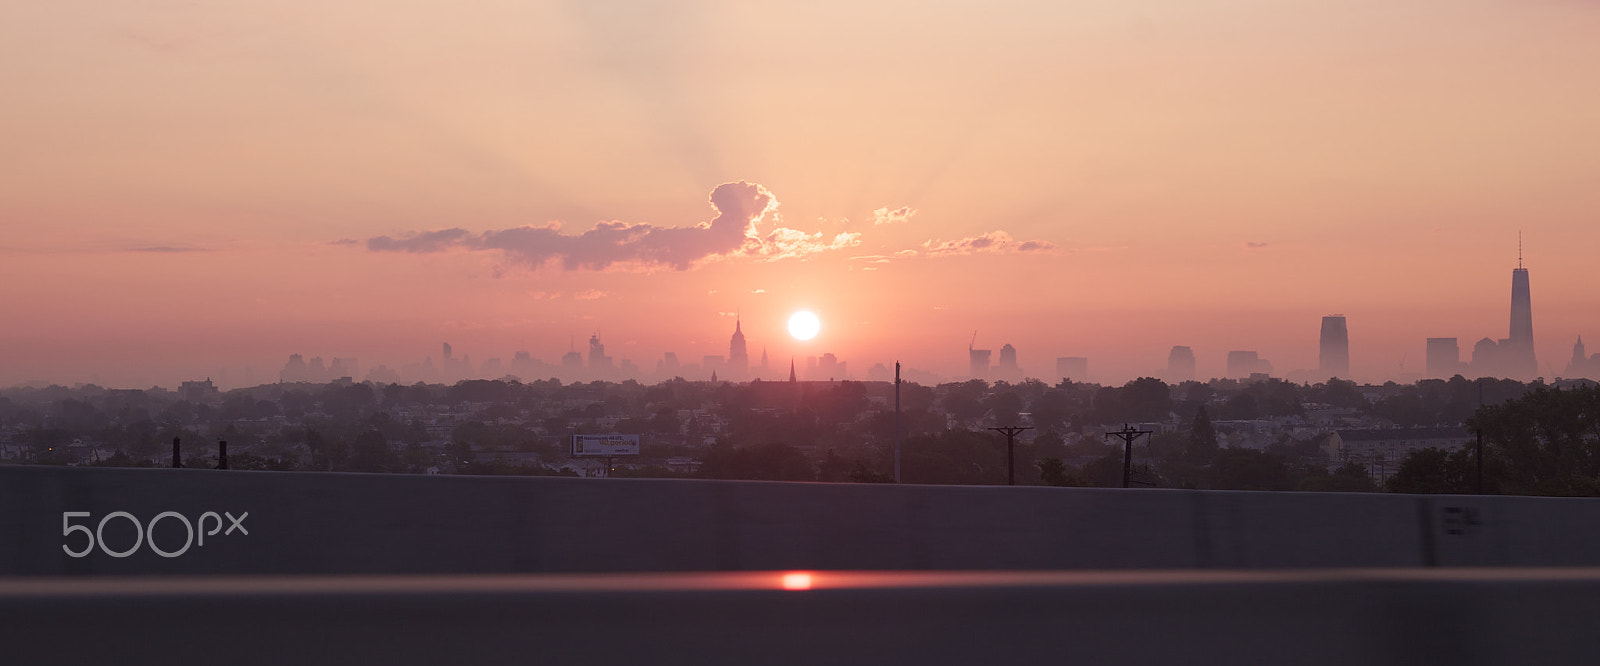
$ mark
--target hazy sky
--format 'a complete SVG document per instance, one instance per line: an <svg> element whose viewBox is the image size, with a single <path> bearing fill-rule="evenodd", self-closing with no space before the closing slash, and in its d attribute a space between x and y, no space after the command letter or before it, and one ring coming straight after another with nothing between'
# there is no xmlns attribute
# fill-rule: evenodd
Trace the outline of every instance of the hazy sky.
<svg viewBox="0 0 1600 666"><path fill-rule="evenodd" d="M1256 349L1282 371L1315 367L1320 315L1346 314L1358 379L1422 371L1425 336L1505 337L1518 230L1524 237L1542 372L1560 373L1580 332L1600 343L1600 37L1600 4L1589 0L917 2L319 1L66 0L0 3L0 386L36 379L138 387L212 375L271 381L288 354L359 357L364 367L437 357L440 341L479 360L526 350L549 361L598 330L612 355L650 369L666 350L688 359L723 353L738 310L754 356L837 354L857 373L880 361L963 375L966 346L1016 345L1029 374L1049 376L1057 356L1089 356L1094 380L1116 381L1162 369L1171 344L1192 345L1203 374L1220 374L1228 349ZM822 316L823 334L804 344L782 332L783 320L802 307Z"/></svg>

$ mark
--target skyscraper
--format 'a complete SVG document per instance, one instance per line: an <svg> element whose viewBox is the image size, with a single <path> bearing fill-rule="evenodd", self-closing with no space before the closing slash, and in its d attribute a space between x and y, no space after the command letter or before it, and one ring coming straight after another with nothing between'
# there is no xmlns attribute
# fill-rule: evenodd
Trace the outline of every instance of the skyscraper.
<svg viewBox="0 0 1600 666"><path fill-rule="evenodd" d="M727 375L734 380L743 380L748 375L749 363L746 347L746 341L741 329L741 322L736 317L736 328L731 338L729 355L727 361Z"/></svg>
<svg viewBox="0 0 1600 666"><path fill-rule="evenodd" d="M1018 364L1016 348L1009 343L1002 346L1000 352L999 361L996 371L997 379L1001 379L1011 382L1016 382L1022 380L1022 372Z"/></svg>
<svg viewBox="0 0 1600 666"><path fill-rule="evenodd" d="M1509 338L1507 340L1509 347L1503 355L1508 365L1508 374L1520 378L1532 378L1538 374L1534 350L1530 292L1528 271L1522 264L1520 240L1518 266L1513 272Z"/></svg>
<svg viewBox="0 0 1600 666"><path fill-rule="evenodd" d="M589 347L588 364L591 374L602 373L608 373L613 366L612 357L606 355L604 346L600 341L597 334L593 334L589 341Z"/></svg>
<svg viewBox="0 0 1600 666"><path fill-rule="evenodd" d="M1458 338L1427 338L1426 345L1426 373L1429 378L1450 378L1462 371Z"/></svg>
<svg viewBox="0 0 1600 666"><path fill-rule="evenodd" d="M1485 337L1475 345L1470 369L1475 375L1528 380L1538 376L1538 368L1534 350L1529 280L1528 271L1522 264L1520 241L1518 265L1513 271L1509 333L1509 337L1498 341Z"/></svg>
<svg viewBox="0 0 1600 666"><path fill-rule="evenodd" d="M1056 359L1057 365L1057 376L1063 380L1070 380L1078 382L1086 381L1088 376L1088 357L1059 357Z"/></svg>
<svg viewBox="0 0 1600 666"><path fill-rule="evenodd" d="M1270 375L1272 370L1272 364L1265 359L1260 358L1256 351L1229 351L1227 357L1227 377L1237 379L1247 379L1252 375L1259 374Z"/></svg>
<svg viewBox="0 0 1600 666"><path fill-rule="evenodd" d="M1348 336L1345 317L1341 314L1322 317L1319 356L1319 379L1334 377L1348 379L1350 373Z"/></svg>
<svg viewBox="0 0 1600 666"><path fill-rule="evenodd" d="M990 361L992 351L987 349L973 349L969 347L969 370L972 378L981 379L987 379L989 373Z"/></svg>
<svg viewBox="0 0 1600 666"><path fill-rule="evenodd" d="M1196 363L1194 354L1191 348L1187 346L1174 346L1169 353L1167 372L1167 381L1171 383L1179 383L1195 379Z"/></svg>

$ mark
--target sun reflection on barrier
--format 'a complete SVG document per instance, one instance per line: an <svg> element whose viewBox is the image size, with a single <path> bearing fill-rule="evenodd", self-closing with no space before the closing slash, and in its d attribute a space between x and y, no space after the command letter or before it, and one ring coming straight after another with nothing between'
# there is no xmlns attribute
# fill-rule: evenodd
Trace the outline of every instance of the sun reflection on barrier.
<svg viewBox="0 0 1600 666"><path fill-rule="evenodd" d="M781 580L781 585L784 590L808 590L812 588L813 584L813 577L811 573L805 572L790 572L782 575Z"/></svg>

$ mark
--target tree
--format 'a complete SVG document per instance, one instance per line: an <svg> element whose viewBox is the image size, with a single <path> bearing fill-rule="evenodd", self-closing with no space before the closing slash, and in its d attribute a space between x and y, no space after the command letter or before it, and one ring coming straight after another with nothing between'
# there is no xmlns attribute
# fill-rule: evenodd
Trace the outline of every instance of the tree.
<svg viewBox="0 0 1600 666"><path fill-rule="evenodd" d="M387 438L378 430L368 430L359 435L351 445L351 455L348 463L350 471L363 472L389 472L400 471L401 466L399 458L389 446Z"/></svg>
<svg viewBox="0 0 1600 666"><path fill-rule="evenodd" d="M1046 457L1036 463L1041 481L1044 485L1063 487L1082 486L1083 482L1072 473L1069 468L1060 458L1052 457Z"/></svg>
<svg viewBox="0 0 1600 666"><path fill-rule="evenodd" d="M1262 451L1240 448L1227 448L1219 451L1210 469L1211 487L1215 489L1242 490L1289 490L1291 486L1288 467L1282 459Z"/></svg>
<svg viewBox="0 0 1600 666"><path fill-rule="evenodd" d="M1386 483L1390 492L1426 494L1472 494L1474 481L1471 462L1465 449L1454 452L1447 452L1433 447L1412 452L1401 463L1397 471Z"/></svg>
<svg viewBox="0 0 1600 666"><path fill-rule="evenodd" d="M1353 461L1344 463L1331 474L1327 473L1323 467L1315 466L1309 468L1306 475L1297 485L1296 490L1315 492L1376 492L1380 490L1370 477L1367 468Z"/></svg>
<svg viewBox="0 0 1600 666"><path fill-rule="evenodd" d="M1191 424L1188 440L1188 458L1192 461L1201 464L1209 463L1215 456L1218 450L1217 435L1203 404L1197 409L1195 417Z"/></svg>
<svg viewBox="0 0 1600 666"><path fill-rule="evenodd" d="M1505 493L1568 496L1600 496L1600 386L1563 390L1537 386L1521 398L1481 408L1468 422L1469 427L1480 430L1486 441L1486 481Z"/></svg>

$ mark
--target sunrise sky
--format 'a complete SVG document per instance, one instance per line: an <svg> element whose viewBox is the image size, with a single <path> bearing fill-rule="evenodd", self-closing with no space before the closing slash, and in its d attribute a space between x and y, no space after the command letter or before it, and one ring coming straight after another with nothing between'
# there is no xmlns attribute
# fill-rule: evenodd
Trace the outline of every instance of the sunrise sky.
<svg viewBox="0 0 1600 666"><path fill-rule="evenodd" d="M686 359L724 353L738 311L754 358L837 354L855 373L894 361L960 379L974 330L980 348L1014 344L1029 375L1051 376L1056 356L1090 356L1092 379L1111 383L1162 370L1172 344L1194 347L1202 376L1221 374L1228 349L1256 349L1280 371L1315 367L1320 316L1347 315L1354 375L1369 380L1422 371L1424 337L1505 337L1519 229L1530 274L1540 371L1559 375L1579 333L1600 344L1600 3L1585 0L967 1L644 2L615 0L439 2L66 0L0 3L0 386L39 380L138 388L212 376L228 386L274 380L290 352L397 365L436 355L442 341L479 360L525 350L549 362L598 331L612 355L651 370L666 350ZM800 343L783 329L798 308L819 314L822 334Z"/></svg>

